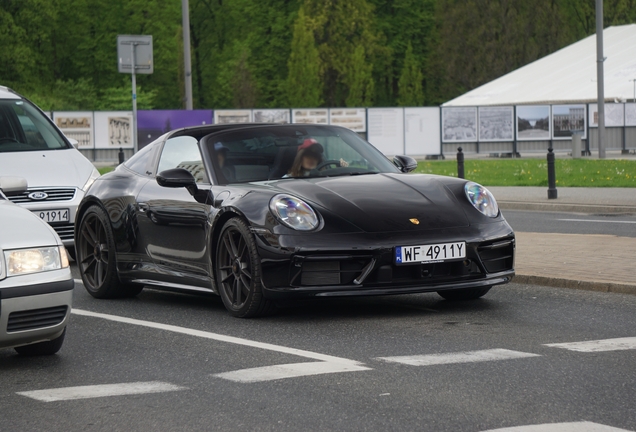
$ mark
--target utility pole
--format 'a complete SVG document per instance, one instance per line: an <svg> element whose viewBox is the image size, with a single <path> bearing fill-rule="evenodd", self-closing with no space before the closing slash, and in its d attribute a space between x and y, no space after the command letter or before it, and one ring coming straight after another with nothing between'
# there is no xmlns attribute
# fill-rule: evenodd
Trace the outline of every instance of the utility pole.
<svg viewBox="0 0 636 432"><path fill-rule="evenodd" d="M190 36L189 4L187 0L182 0L182 16L183 38L184 63L185 97L185 106L186 110L193 110L192 82L191 63Z"/></svg>
<svg viewBox="0 0 636 432"><path fill-rule="evenodd" d="M597 64L598 118L598 153L599 159L604 159L606 155L604 139L605 133L604 104L604 68L603 63L605 59L603 56L603 0L596 0L596 30L597 52Z"/></svg>

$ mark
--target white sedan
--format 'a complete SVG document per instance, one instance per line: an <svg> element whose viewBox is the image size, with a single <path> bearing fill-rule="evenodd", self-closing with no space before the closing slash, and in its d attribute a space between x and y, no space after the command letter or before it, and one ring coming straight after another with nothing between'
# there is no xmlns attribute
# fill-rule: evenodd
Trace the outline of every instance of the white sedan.
<svg viewBox="0 0 636 432"><path fill-rule="evenodd" d="M62 347L71 310L72 295L74 284L65 247L53 228L31 212L10 202L2 192L16 192L27 188L26 179L13 177L0 177L0 226L2 230L0 237L0 348L14 348L21 355L44 355L55 354Z"/></svg>

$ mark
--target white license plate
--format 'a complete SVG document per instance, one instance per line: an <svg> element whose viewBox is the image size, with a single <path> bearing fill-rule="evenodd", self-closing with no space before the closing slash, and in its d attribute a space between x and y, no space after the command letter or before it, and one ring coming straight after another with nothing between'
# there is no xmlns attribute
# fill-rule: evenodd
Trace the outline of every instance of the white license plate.
<svg viewBox="0 0 636 432"><path fill-rule="evenodd" d="M69 222L70 220L69 213L69 209L53 209L49 210L33 211L37 215L43 220L48 223L65 222Z"/></svg>
<svg viewBox="0 0 636 432"><path fill-rule="evenodd" d="M456 242L452 243L436 244L428 245L395 247L395 260L396 264L422 263L431 263L462 259L466 257L466 246L465 242Z"/></svg>

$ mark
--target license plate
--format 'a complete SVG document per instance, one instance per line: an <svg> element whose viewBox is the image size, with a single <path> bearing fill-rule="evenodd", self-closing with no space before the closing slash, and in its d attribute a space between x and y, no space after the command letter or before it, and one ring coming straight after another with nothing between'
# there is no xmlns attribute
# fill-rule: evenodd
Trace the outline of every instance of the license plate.
<svg viewBox="0 0 636 432"><path fill-rule="evenodd" d="M69 209L54 209L50 210L46 210L36 211L33 212L43 220L48 223L65 222L69 222L70 218L69 217Z"/></svg>
<svg viewBox="0 0 636 432"><path fill-rule="evenodd" d="M422 263L431 263L462 259L466 257L466 247L465 242L453 242L455 243L434 244L430 245L408 246L396 247L395 252L395 260L396 264Z"/></svg>

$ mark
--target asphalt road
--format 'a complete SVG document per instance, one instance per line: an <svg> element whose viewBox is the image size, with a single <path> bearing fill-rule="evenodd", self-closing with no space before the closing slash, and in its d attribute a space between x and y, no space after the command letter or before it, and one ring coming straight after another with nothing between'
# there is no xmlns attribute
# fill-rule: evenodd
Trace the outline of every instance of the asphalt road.
<svg viewBox="0 0 636 432"><path fill-rule="evenodd" d="M314 302L284 309L269 318L245 320L229 317L218 298L146 290L136 299L106 301L94 299L77 283L72 317L65 343L59 355L43 358L20 358L11 350L0 350L0 430L96 431L199 430L384 430L473 431L547 423L584 422L636 431L636 314L636 297L512 284L492 290L485 298L472 302L451 303L434 294ZM551 344L610 339L591 352L572 351L573 347L547 346ZM60 388L57 401L43 402L50 393L27 393ZM96 397L90 391L113 392L112 396ZM67 399L87 391L84 399Z"/></svg>
<svg viewBox="0 0 636 432"><path fill-rule="evenodd" d="M636 237L636 215L614 214L610 215L546 212L511 210L503 210L504 216L515 231L526 232L558 233L567 234L598 234L613 235L625 237Z"/></svg>

